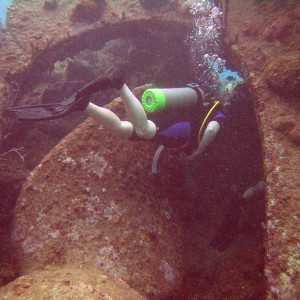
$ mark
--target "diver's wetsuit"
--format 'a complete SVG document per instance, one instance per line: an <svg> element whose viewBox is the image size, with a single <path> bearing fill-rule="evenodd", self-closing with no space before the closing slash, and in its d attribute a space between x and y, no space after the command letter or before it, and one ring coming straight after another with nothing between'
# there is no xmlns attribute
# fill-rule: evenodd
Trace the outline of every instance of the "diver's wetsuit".
<svg viewBox="0 0 300 300"><path fill-rule="evenodd" d="M198 147L198 136L199 130L204 119L208 111L203 109L201 110L188 110L183 113L171 114L162 114L157 117L148 118L151 120L157 125L157 132L155 136L150 140L156 143L163 145L168 148L180 148L185 151L183 152L190 153ZM221 128L225 120L225 116L221 110L218 110L210 116L206 122L207 125L211 121L217 121ZM136 135L136 133L133 133L129 140L138 141L144 140Z"/></svg>
<svg viewBox="0 0 300 300"><path fill-rule="evenodd" d="M121 89L124 83L124 75L122 71L117 68L109 77L100 77L89 83L82 88L76 93L67 99L59 103L51 104L44 104L20 107L5 108L5 115L11 117L21 120L50 120L59 118L73 111L84 111L89 103L89 97L94 93L100 90L111 88ZM198 133L204 119L208 112L209 108L202 105L198 105L192 109L186 109L179 112L167 113L158 113L156 117L148 118L157 126L157 131L155 135L151 140L157 143L165 146L169 148L184 148L185 153L191 153L198 145ZM217 121L222 126L225 116L221 111L216 111L210 115L205 125L212 121ZM138 137L134 130L129 139L135 141L140 141L145 139Z"/></svg>

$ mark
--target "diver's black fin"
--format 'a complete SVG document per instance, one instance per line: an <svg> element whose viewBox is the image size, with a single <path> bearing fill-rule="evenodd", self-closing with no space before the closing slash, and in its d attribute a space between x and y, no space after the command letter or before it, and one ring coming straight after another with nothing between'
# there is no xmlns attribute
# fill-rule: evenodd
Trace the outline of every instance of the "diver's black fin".
<svg viewBox="0 0 300 300"><path fill-rule="evenodd" d="M59 103L51 104L45 104L29 106L23 106L8 108L4 109L4 115L11 118L15 118L19 120L33 120L37 121L44 120L51 120L59 118L71 112L76 110L75 107L77 103L76 98L76 94ZM81 100L83 99L78 99Z"/></svg>
<svg viewBox="0 0 300 300"><path fill-rule="evenodd" d="M77 97L88 97L94 93L99 91L100 90L110 88L114 88L120 90L124 84L124 73L120 68L116 68L108 77L101 77L97 78L86 85L77 92Z"/></svg>
<svg viewBox="0 0 300 300"><path fill-rule="evenodd" d="M124 84L124 74L118 67L110 76L106 77L100 77L94 80L86 85L82 88L75 94L66 99L59 103L49 104L44 104L28 106L23 106L8 108L4 109L4 116L21 120L50 120L59 118L71 112L76 111L84 111L89 103L89 97L93 94L101 90L109 88L113 88L120 89Z"/></svg>

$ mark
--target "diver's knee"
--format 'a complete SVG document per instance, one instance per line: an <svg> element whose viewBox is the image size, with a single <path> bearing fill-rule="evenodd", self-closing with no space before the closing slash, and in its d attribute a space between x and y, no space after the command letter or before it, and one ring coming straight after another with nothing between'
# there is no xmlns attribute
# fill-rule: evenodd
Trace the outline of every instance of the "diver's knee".
<svg viewBox="0 0 300 300"><path fill-rule="evenodd" d="M157 128L155 124L152 121L148 120L147 121L144 127L142 128L135 128L135 131L138 137L149 140L153 138L156 134Z"/></svg>
<svg viewBox="0 0 300 300"><path fill-rule="evenodd" d="M132 124L128 121L121 121L119 127L115 130L115 134L119 136L121 138L125 139L129 139L132 135L134 130Z"/></svg>

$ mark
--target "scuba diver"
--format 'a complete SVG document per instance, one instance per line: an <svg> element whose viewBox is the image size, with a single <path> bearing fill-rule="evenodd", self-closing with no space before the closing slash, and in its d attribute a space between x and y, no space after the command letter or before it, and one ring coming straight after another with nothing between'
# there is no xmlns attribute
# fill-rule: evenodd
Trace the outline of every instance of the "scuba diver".
<svg viewBox="0 0 300 300"><path fill-rule="evenodd" d="M6 108L4 115L13 118L21 120L50 120L60 118L74 111L81 111L92 117L104 127L121 138L137 141L147 140L156 142L160 145L155 153L152 163L152 173L157 174L157 164L160 153L166 147L181 150L180 155L184 160L195 160L215 139L223 125L225 118L220 101L206 99L204 92L197 84L190 84L182 88L158 89L149 89L144 92L140 102L133 94L125 83L123 72L118 69L109 76L98 78L86 85L73 95L59 103ZM211 242L211 246L219 251L224 251L233 239L236 231L242 207L247 199L264 190L265 185L262 180L255 185L250 187L239 197L234 198L230 203L228 211ZM98 106L90 102L90 95L107 88L113 88L119 90L128 116L129 121L121 121L119 117L109 109Z"/></svg>
<svg viewBox="0 0 300 300"><path fill-rule="evenodd" d="M184 149L186 154L180 155L185 159L190 160L194 159L202 153L212 142L221 128L225 115L222 113L219 101L206 101L204 91L196 84L190 84L186 87L182 88L162 89L149 89L144 92L141 102L136 98L125 83L123 72L117 68L109 77L100 77L89 83L69 98L59 103L14 107L5 109L5 115L14 118L21 120L50 120L58 118L74 111L82 111L95 119L103 126L121 138L133 140L149 140L154 141L161 145L154 156L152 168L153 173L157 173L157 161L160 153L164 147ZM118 116L108 109L94 104L89 101L89 97L93 94L99 91L108 88L114 88L119 90L128 116L130 121L121 121ZM166 118L166 113L161 119L161 114L166 111L170 112ZM148 119L147 113L154 116Z"/></svg>

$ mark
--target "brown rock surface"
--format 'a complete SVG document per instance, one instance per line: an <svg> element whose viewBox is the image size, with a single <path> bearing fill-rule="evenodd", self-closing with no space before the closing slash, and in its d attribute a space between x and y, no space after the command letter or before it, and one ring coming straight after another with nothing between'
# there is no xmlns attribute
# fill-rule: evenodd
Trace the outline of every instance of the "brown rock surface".
<svg viewBox="0 0 300 300"><path fill-rule="evenodd" d="M242 72L250 88L254 101L257 118L262 138L264 157L264 164L267 186L266 201L265 274L267 282L267 299L300 299L300 253L299 249L300 241L299 227L300 223L299 213L300 193L300 151L299 146L291 142L289 134L282 134L274 125L274 121L279 117L294 116L293 124L297 124L300 112L299 101L299 79L296 74L299 70L299 47L300 43L299 28L299 22L294 22L293 26L286 26L278 27L279 32L285 28L289 34L284 36L284 42L268 42L260 37L245 36L239 34L240 30L239 24L242 16L246 13L248 18L260 28L271 28L280 22L284 10L284 15L295 15L300 4L281 5L272 1L263 1L260 5L232 0L229 16L228 38L231 51L235 54L231 62ZM270 66L282 66L272 73L265 72ZM270 78L275 78L271 82L281 93L274 93L273 86L270 88ZM285 133L289 133L290 125L282 129ZM283 38L279 34L276 38Z"/></svg>
<svg viewBox="0 0 300 300"><path fill-rule="evenodd" d="M295 144L299 146L300 144L300 121L298 121L295 125L294 127L289 133L290 140Z"/></svg>
<svg viewBox="0 0 300 300"><path fill-rule="evenodd" d="M290 123L285 123L282 130L274 127L274 122L278 117L295 116L294 124L298 124L299 108L298 94L285 90L280 86L280 93L274 93L265 75L267 68L275 65L277 59L284 61L283 57L297 54L299 50L299 7L295 5L278 6L271 1L264 1L259 5L253 5L252 1L231 0L228 32L228 56L232 57L231 62L244 76L252 94L264 149L265 174L267 183L266 208L266 222L261 225L266 228L266 239L265 272L267 283L267 298L272 299L299 299L300 274L299 255L299 169L300 161L299 146L291 141L292 132L297 134L297 126L291 128ZM101 168L104 162L96 155L103 154L104 158L111 157L109 153L98 145L93 148L86 147L84 142L79 143L81 149L75 148L63 153L64 142L54 150L36 171L30 181L37 179L37 189L28 183L24 187L21 203L17 211L17 224L23 222L26 226L18 229L39 241L38 247L45 247L50 250L46 259L43 250L40 258L34 248L25 248L37 256L37 264L42 265L49 262L56 264L74 263L73 248L81 261L86 250L90 256L95 249L91 238L96 236L95 244L103 248L104 243L100 235L82 236L83 240L77 241L70 224L81 232L80 226L91 227L88 232L94 232L92 227L100 225L85 222L93 219L93 212L87 204L94 197L105 193L100 189L105 187L101 177L100 188L96 185L97 170L91 168L94 164ZM45 15L43 6L39 1L29 2L16 1L10 10L9 17L10 31L5 32L6 37L1 48L0 67L0 91L2 104L7 95L8 82L4 78L19 80L23 76L27 79L25 89L29 90L34 86L36 70L43 71L57 60L65 58L64 53L72 55L71 50L78 51L77 45L92 45L96 35L102 44L107 38L104 33L120 32L121 35L128 30L132 34L145 33L152 17L150 12L145 13L138 7L131 7L123 2L111 1L102 16L102 22L84 26L74 24L66 17L74 6L74 2L70 1L63 2L56 11L56 15L51 15L54 26L48 27L49 15ZM111 186L107 192L120 196L119 201L105 203L105 207L94 201L92 205L108 213L101 216L103 221L110 218L108 232L115 229L114 221L124 225L119 209L125 213L122 206L123 190L116 194ZM113 249L105 243L105 250L98 254L106 257L106 271L110 271L110 262L118 266L127 267L122 258L118 242L113 239ZM96 134L93 130L97 127L91 120L87 122L66 140L74 143L74 135L87 141ZM279 23L282 15L290 16L294 26L279 27L279 36L270 35L269 41L262 36L263 31ZM109 136L106 141L109 145L119 146L130 159L131 150L142 152L141 145L130 145L125 142L115 144L115 139ZM17 240L20 256L19 266L29 271L32 259L22 252L21 245L27 240L25 235L22 240ZM221 267L216 269L218 282L223 282L225 291L231 281ZM241 34L242 27L241 15L245 21L244 28L253 23L259 31L249 35ZM141 273L136 273L130 278L123 277L131 284L133 282L138 285L147 281L145 272L141 276L141 281L135 280ZM62 185L63 171L75 180L75 175L80 179L75 187L73 183ZM118 149L106 150L117 155L109 163L122 167L118 155ZM120 241L131 241L133 226L125 227L126 234ZM149 243L157 241L159 236L155 231L149 233ZM164 25L161 16L155 16L156 29ZM211 286L212 278L204 278L202 287ZM67 244L54 243L63 236L71 242ZM155 280L159 279L163 270L168 274L168 265L164 264ZM130 205L140 207L140 202L136 205L139 195L135 195ZM167 25L179 28L179 23L171 19ZM92 136L77 136L82 128ZM47 205L46 196L53 200L55 194L58 200ZM38 229L38 224L47 224L58 226L50 229L47 225ZM251 278L255 272L251 273L244 271L243 277ZM79 195L70 202L69 198L76 190ZM142 202L143 208L151 210L151 204ZM48 29L36 32L37 24ZM236 296L231 288L225 297ZM148 293L156 289L151 282L150 288L146 288ZM223 263L224 268L231 268L232 262ZM151 252L148 258L156 258L159 254ZM57 216L52 220L46 219L54 212ZM83 242L88 242L92 250L87 250ZM240 282L241 278L235 272L234 279ZM233 266L238 270L239 256ZM143 173L142 179L145 175L139 167L135 174ZM28 221L22 218L23 210L27 215ZM106 234L106 229L102 226L100 232ZM62 159L58 162L52 161L54 157ZM75 216L69 225L71 213ZM28 245L37 246L28 239ZM148 246L146 242L141 248L145 250ZM52 179L57 172L58 181ZM95 177L91 183L86 178ZM142 221L149 220L141 214ZM31 217L39 214L37 221ZM36 208L31 205L29 201L34 201ZM149 275L154 272L152 264ZM92 260L85 262L90 267ZM147 162L149 158L140 154ZM297 67L290 64L291 70ZM141 236L146 235L143 228ZM69 262L67 253L71 254ZM127 16L120 21L122 15ZM59 204L63 208L58 211ZM125 252L126 260L130 260ZM44 170L44 175L38 170ZM78 155L79 161L74 159ZM145 183L141 182L141 189ZM252 264L251 260L244 260ZM17 231L15 237L19 238ZM138 20L133 16L139 16Z"/></svg>
<svg viewBox="0 0 300 300"><path fill-rule="evenodd" d="M295 23L287 16L280 16L271 24L272 25L267 27L264 33L265 38L270 41L272 41L275 39L281 39L279 40L286 38L289 34L290 30L294 25Z"/></svg>
<svg viewBox="0 0 300 300"><path fill-rule="evenodd" d="M180 195L181 186L176 180L174 173L168 175L168 166L158 179L151 175L150 167L155 145L147 143L133 143L129 141L123 141L113 136L92 120L88 120L61 142L42 162L32 173L30 178L23 187L15 211L13 238L15 247L14 256L17 268L20 274L27 274L32 271L43 267L50 263L65 264L76 267L82 266L92 270L102 270L116 277L123 278L134 288L144 294L158 296L171 294L181 284L183 271L182 256L182 238L180 222L173 207L176 197L170 195ZM118 101L109 106L120 113L123 109Z"/></svg>
<svg viewBox="0 0 300 300"><path fill-rule="evenodd" d="M78 299L105 300L109 299L116 300L139 300L146 299L128 286L125 282L120 279L115 279L102 273L98 270L96 271L88 270L81 268L74 268L66 267L57 269L51 266L49 266L42 270L38 270L24 276L18 278L4 287L0 291L0 298L9 300L18 299L22 300L35 299L50 299L55 300L59 299L63 300L72 299Z"/></svg>
<svg viewBox="0 0 300 300"><path fill-rule="evenodd" d="M299 96L300 92L300 54L298 50L297 52L287 53L278 57L274 57L272 62L271 62L266 66L265 77L267 81L271 88L275 90L278 94L284 97L294 96L295 97Z"/></svg>

